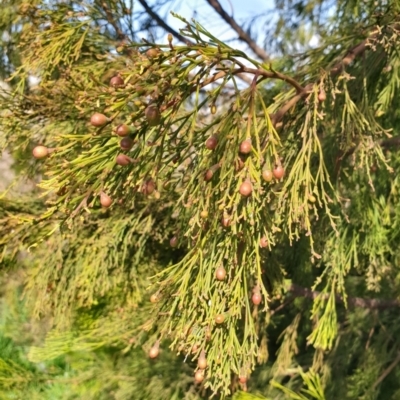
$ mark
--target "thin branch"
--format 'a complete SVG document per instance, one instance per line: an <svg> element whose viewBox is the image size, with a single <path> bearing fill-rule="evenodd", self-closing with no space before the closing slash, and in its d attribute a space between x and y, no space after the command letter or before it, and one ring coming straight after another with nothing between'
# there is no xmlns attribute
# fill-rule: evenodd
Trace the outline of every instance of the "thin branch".
<svg viewBox="0 0 400 400"><path fill-rule="evenodd" d="M289 304L293 302L295 300L296 296L291 296L283 302L277 307L275 309L271 309L270 312L270 316L274 315L275 314L284 308Z"/></svg>
<svg viewBox="0 0 400 400"><path fill-rule="evenodd" d="M106 18L108 22L114 29L117 35L117 39L120 40L124 40L128 37L127 36L122 30L118 24L111 11L107 4L103 2L102 1L101 6L104 11L106 15Z"/></svg>
<svg viewBox="0 0 400 400"><path fill-rule="evenodd" d="M357 57L361 55L365 52L368 41L376 37L377 35L377 31L374 31L369 37L360 43L350 49L340 61L334 65L330 71L331 76L334 77L342 71L344 67L348 65ZM291 99L276 113L272 116L273 124L280 122L286 112L292 107L301 99L307 96L313 85L314 84L308 84L303 93L297 94Z"/></svg>
<svg viewBox="0 0 400 400"><path fill-rule="evenodd" d="M298 82L295 79L274 70L270 71L260 68L253 68L247 67L241 62L235 58L231 58L231 60L242 68L243 72L250 73L256 75L262 76L265 78L269 78L282 80L290 84L296 89L297 93L301 93L305 91L305 88Z"/></svg>
<svg viewBox="0 0 400 400"><path fill-rule="evenodd" d="M294 96L283 105L276 113L271 115L271 121L274 126L278 126L277 125L282 119L285 114L295 105L296 105L299 100L303 98L309 93L308 90L309 86L307 86L303 92L299 93Z"/></svg>
<svg viewBox="0 0 400 400"><path fill-rule="evenodd" d="M188 46L193 45L193 42L188 39L175 30L169 25L150 7L145 0L139 0L139 2L148 14L156 21L158 25L174 36L179 40L184 43L188 45Z"/></svg>
<svg viewBox="0 0 400 400"><path fill-rule="evenodd" d="M359 145L356 145L346 151L341 150L338 154L335 161L335 168L334 172L335 176L338 176L341 166L342 161L353 154L357 149L358 149ZM381 140L377 142L377 146L378 145L383 148L388 148L399 147L400 145L400 136L390 138Z"/></svg>
<svg viewBox="0 0 400 400"><path fill-rule="evenodd" d="M243 75L243 73L248 73L252 74L256 77L261 76L264 78L268 78L282 80L290 84L298 91L300 98L307 94L307 88L303 88L297 81L285 75L278 72L272 71L267 71L263 69L251 68L246 67L241 63L234 59L232 61L239 65L239 68L232 71L230 71L231 75L235 75L241 78ZM220 79L226 76L229 73L225 70L220 70L220 71L212 76L212 77L205 80L201 83L200 87L203 87ZM287 106L290 106L290 100L287 104ZM277 115L279 119L278 113L274 115ZM287 112L284 109L283 112Z"/></svg>
<svg viewBox="0 0 400 400"><path fill-rule="evenodd" d="M247 44L256 55L265 61L269 60L269 55L260 47L256 43L243 29L236 21L236 20L225 11L218 0L207 0L208 3L232 28L239 35L239 39Z"/></svg>
<svg viewBox="0 0 400 400"><path fill-rule="evenodd" d="M384 309L396 307L400 307L400 301L398 300L371 299L368 299L357 297L349 297L346 299L348 304L357 307L369 309ZM305 297L313 299L321 295L321 292L302 287L295 284L292 284L286 289L290 292L300 297ZM336 302L340 303L344 301L343 297L337 294L335 297ZM330 294L324 294L322 298L328 298Z"/></svg>
<svg viewBox="0 0 400 400"><path fill-rule="evenodd" d="M400 351L397 356L393 361L383 372L379 377L373 384L371 389L374 390L392 371L397 365L400 361Z"/></svg>
<svg viewBox="0 0 400 400"><path fill-rule="evenodd" d="M356 57L363 54L366 48L367 40L366 38L365 40L360 43L349 50L346 54L343 59L338 62L330 71L331 76L333 77L339 74L342 70L352 62L353 62Z"/></svg>

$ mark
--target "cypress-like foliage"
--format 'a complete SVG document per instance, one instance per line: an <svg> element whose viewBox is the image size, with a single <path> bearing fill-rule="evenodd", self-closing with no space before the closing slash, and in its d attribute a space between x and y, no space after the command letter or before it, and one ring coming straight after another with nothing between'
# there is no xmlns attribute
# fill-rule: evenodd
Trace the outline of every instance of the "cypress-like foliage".
<svg viewBox="0 0 400 400"><path fill-rule="evenodd" d="M134 7L119 1L5 1L0 13L2 58L0 69L7 82L0 92L0 148L12 154L18 182L28 179L38 185L23 194L12 186L0 195L0 261L3 286L0 328L0 394L5 398L54 399L227 399L396 399L400 394L399 377L399 237L398 127L400 6L396 0L381 3L353 0L321 1L277 2L277 21L270 22L269 54L223 10L218 1L208 1L252 49L246 52L217 38L206 26L173 13L183 27L179 33L170 28L144 0L138 1L151 18L170 33L151 31L144 40L138 34L149 26ZM311 48L307 43L314 35L319 44Z"/></svg>

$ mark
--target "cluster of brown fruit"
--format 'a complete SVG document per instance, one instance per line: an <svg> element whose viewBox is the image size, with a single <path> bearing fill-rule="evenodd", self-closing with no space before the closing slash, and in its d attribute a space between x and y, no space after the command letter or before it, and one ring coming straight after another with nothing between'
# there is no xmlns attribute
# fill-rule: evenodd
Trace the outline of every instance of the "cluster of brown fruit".
<svg viewBox="0 0 400 400"><path fill-rule="evenodd" d="M263 180L270 183L273 179L279 180L283 178L285 172L283 167L279 164L274 167L272 171L270 169L266 168L263 169L262 174ZM245 197L249 197L253 190L253 186L250 180L246 180L240 185L239 190L240 194ZM250 139L246 139L240 144L239 149L239 155L246 156L250 154L252 150L252 144ZM210 150L215 150L218 144L218 140L217 135L214 134L207 139L205 143L206 148ZM208 182L212 179L215 172L219 169L220 165L216 164L207 170L204 176L204 180ZM243 167L243 160L239 160L240 164L240 167Z"/></svg>

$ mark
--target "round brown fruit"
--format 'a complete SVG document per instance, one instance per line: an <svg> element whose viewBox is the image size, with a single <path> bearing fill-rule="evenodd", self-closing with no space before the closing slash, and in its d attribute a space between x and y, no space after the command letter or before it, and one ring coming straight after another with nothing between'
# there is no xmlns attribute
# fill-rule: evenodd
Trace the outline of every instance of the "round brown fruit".
<svg viewBox="0 0 400 400"><path fill-rule="evenodd" d="M225 216L223 216L221 220L221 223L224 228L226 228L230 226L231 225L231 221L229 217Z"/></svg>
<svg viewBox="0 0 400 400"><path fill-rule="evenodd" d="M215 274L217 280L222 281L225 279L226 275L226 271L224 267L221 266L217 268Z"/></svg>
<svg viewBox="0 0 400 400"><path fill-rule="evenodd" d="M210 150L214 150L217 147L218 141L217 137L214 134L207 139L205 144L206 148Z"/></svg>
<svg viewBox="0 0 400 400"><path fill-rule="evenodd" d="M120 146L122 150L129 150L133 147L133 143L134 144L132 139L128 137L124 137L120 142Z"/></svg>
<svg viewBox="0 0 400 400"><path fill-rule="evenodd" d="M268 247L268 241L266 237L264 236L260 239L260 243L259 243L261 248L265 248Z"/></svg>
<svg viewBox="0 0 400 400"><path fill-rule="evenodd" d="M177 247L178 243L178 239L177 236L173 236L170 240L170 246L174 248Z"/></svg>
<svg viewBox="0 0 400 400"><path fill-rule="evenodd" d="M243 384L247 383L247 377L245 376L239 376L239 381L242 385Z"/></svg>
<svg viewBox="0 0 400 400"><path fill-rule="evenodd" d="M120 124L116 129L116 134L121 137L125 137L125 136L129 135L130 131L130 128L125 124Z"/></svg>
<svg viewBox="0 0 400 400"><path fill-rule="evenodd" d="M325 91L321 90L318 95L318 101L320 102L324 102L326 99L326 95Z"/></svg>
<svg viewBox="0 0 400 400"><path fill-rule="evenodd" d="M161 117L159 109L155 106L153 105L149 105L145 110L145 116L148 122L149 126L155 126L160 124Z"/></svg>
<svg viewBox="0 0 400 400"><path fill-rule="evenodd" d="M131 158L124 154L119 154L116 158L116 162L118 165L125 166L130 164L131 162Z"/></svg>
<svg viewBox="0 0 400 400"><path fill-rule="evenodd" d="M240 144L239 151L242 154L248 154L250 153L252 149L252 145L251 141L247 139Z"/></svg>
<svg viewBox="0 0 400 400"><path fill-rule="evenodd" d="M204 351L202 351L198 359L198 368L199 368L203 370L207 368L207 359L206 359Z"/></svg>
<svg viewBox="0 0 400 400"><path fill-rule="evenodd" d="M104 114L98 113L94 113L91 117L90 121L91 125L95 126L96 127L101 127L105 125L109 120L108 119Z"/></svg>
<svg viewBox="0 0 400 400"><path fill-rule="evenodd" d="M209 170L207 170L204 176L204 180L207 182L211 180L213 176L213 172L210 168Z"/></svg>
<svg viewBox="0 0 400 400"><path fill-rule="evenodd" d="M285 172L283 167L280 165L279 165L274 168L273 173L274 177L279 180L280 179L283 177Z"/></svg>
<svg viewBox="0 0 400 400"><path fill-rule="evenodd" d="M111 78L110 82L110 86L114 87L115 88L122 87L124 84L124 80L119 76L115 76Z"/></svg>
<svg viewBox="0 0 400 400"><path fill-rule="evenodd" d="M202 370L198 370L197 372L196 370L195 376L194 378L197 383L199 383L203 382L204 378L204 371Z"/></svg>
<svg viewBox="0 0 400 400"><path fill-rule="evenodd" d="M193 354L197 352L198 351L198 347L200 347L196 344L195 343L192 347L192 352Z"/></svg>
<svg viewBox="0 0 400 400"><path fill-rule="evenodd" d="M100 202L102 206L107 208L110 207L113 201L112 201L111 197L106 194L102 192L100 195Z"/></svg>
<svg viewBox="0 0 400 400"><path fill-rule="evenodd" d="M49 155L49 151L47 147L40 145L34 148L32 152L33 156L37 159L42 159L48 156Z"/></svg>
<svg viewBox="0 0 400 400"><path fill-rule="evenodd" d="M146 55L150 58L154 58L158 57L159 53L159 51L158 50L154 48L151 48L146 51Z"/></svg>
<svg viewBox="0 0 400 400"><path fill-rule="evenodd" d="M223 323L225 319L224 315L220 314L215 317L215 321L217 324L221 324Z"/></svg>
<svg viewBox="0 0 400 400"><path fill-rule="evenodd" d="M150 350L149 353L149 357L153 359L157 357L159 354L159 347L158 345L154 345Z"/></svg>
<svg viewBox="0 0 400 400"><path fill-rule="evenodd" d="M271 182L273 178L273 174L271 170L266 169L262 171L262 175L263 179L267 182Z"/></svg>
<svg viewBox="0 0 400 400"><path fill-rule="evenodd" d="M158 298L157 294L152 294L150 297L150 302L153 303L153 304L158 302Z"/></svg>
<svg viewBox="0 0 400 400"><path fill-rule="evenodd" d="M142 190L142 192L146 195L150 195L155 191L156 187L155 182L151 179L148 180L143 183Z"/></svg>
<svg viewBox="0 0 400 400"><path fill-rule="evenodd" d="M246 181L242 183L239 189L240 194L243 196L247 197L251 194L253 189L252 184L248 181Z"/></svg>
<svg viewBox="0 0 400 400"><path fill-rule="evenodd" d="M258 292L254 292L256 293L253 293L252 297L252 301L254 305L259 305L261 303L262 299L261 294Z"/></svg>

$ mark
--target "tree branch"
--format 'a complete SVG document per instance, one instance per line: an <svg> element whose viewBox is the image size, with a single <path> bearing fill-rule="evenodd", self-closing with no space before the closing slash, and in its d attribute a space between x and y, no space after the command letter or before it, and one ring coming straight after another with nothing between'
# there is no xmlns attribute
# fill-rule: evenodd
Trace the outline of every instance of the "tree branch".
<svg viewBox="0 0 400 400"><path fill-rule="evenodd" d="M383 372L374 383L372 386L372 390L374 390L390 373L397 365L400 361L400 351L397 356L393 361Z"/></svg>
<svg viewBox="0 0 400 400"><path fill-rule="evenodd" d="M107 4L103 2L102 1L101 6L104 11L106 15L107 22L113 27L117 35L117 40L122 40L126 39L127 36L122 30L118 24L111 11Z"/></svg>
<svg viewBox="0 0 400 400"><path fill-rule="evenodd" d="M361 55L365 52L367 43L371 39L377 37L377 31L374 31L369 37L360 43L350 49L341 60L332 67L329 74L333 77L337 76L343 69L343 68L351 63L357 57ZM272 120L275 125L280 122L286 112L292 107L301 99L307 96L313 85L314 84L309 84L302 93L298 93L283 106L282 106L280 110L272 116Z"/></svg>
<svg viewBox="0 0 400 400"><path fill-rule="evenodd" d="M367 39L360 43L349 50L346 54L343 59L338 62L331 70L330 73L332 77L336 76L337 75L342 71L344 67L349 65L356 57L363 54L365 50L367 41Z"/></svg>
<svg viewBox="0 0 400 400"><path fill-rule="evenodd" d="M396 307L400 307L400 300L369 299L362 298L358 297L347 297L347 303L352 306L357 307L369 309L384 309ZM300 297L305 297L309 298L314 299L322 293L318 291L313 291L310 289L299 286L295 284L292 284L286 289L290 292ZM336 295L335 298L336 302L340 303L345 301L341 295ZM324 294L322 298L328 298L330 294Z"/></svg>
<svg viewBox="0 0 400 400"><path fill-rule="evenodd" d="M194 43L188 39L175 30L164 21L147 3L145 0L139 0L139 2L148 14L156 21L159 26L163 28L174 36L179 40L184 43L190 46Z"/></svg>
<svg viewBox="0 0 400 400"><path fill-rule="evenodd" d="M256 43L243 29L235 20L235 19L228 14L223 8L218 0L207 0L208 3L232 28L239 35L239 39L247 44L256 55L265 61L269 60L269 55L260 47Z"/></svg>
<svg viewBox="0 0 400 400"><path fill-rule="evenodd" d="M346 151L340 150L336 158L335 163L335 176L337 176L340 170L342 161L346 158L350 156L356 151L359 146L360 145L356 145ZM400 145L400 137L396 135L396 137L389 138L387 139L383 139L377 142L377 144L383 148L388 148L399 147Z"/></svg>

